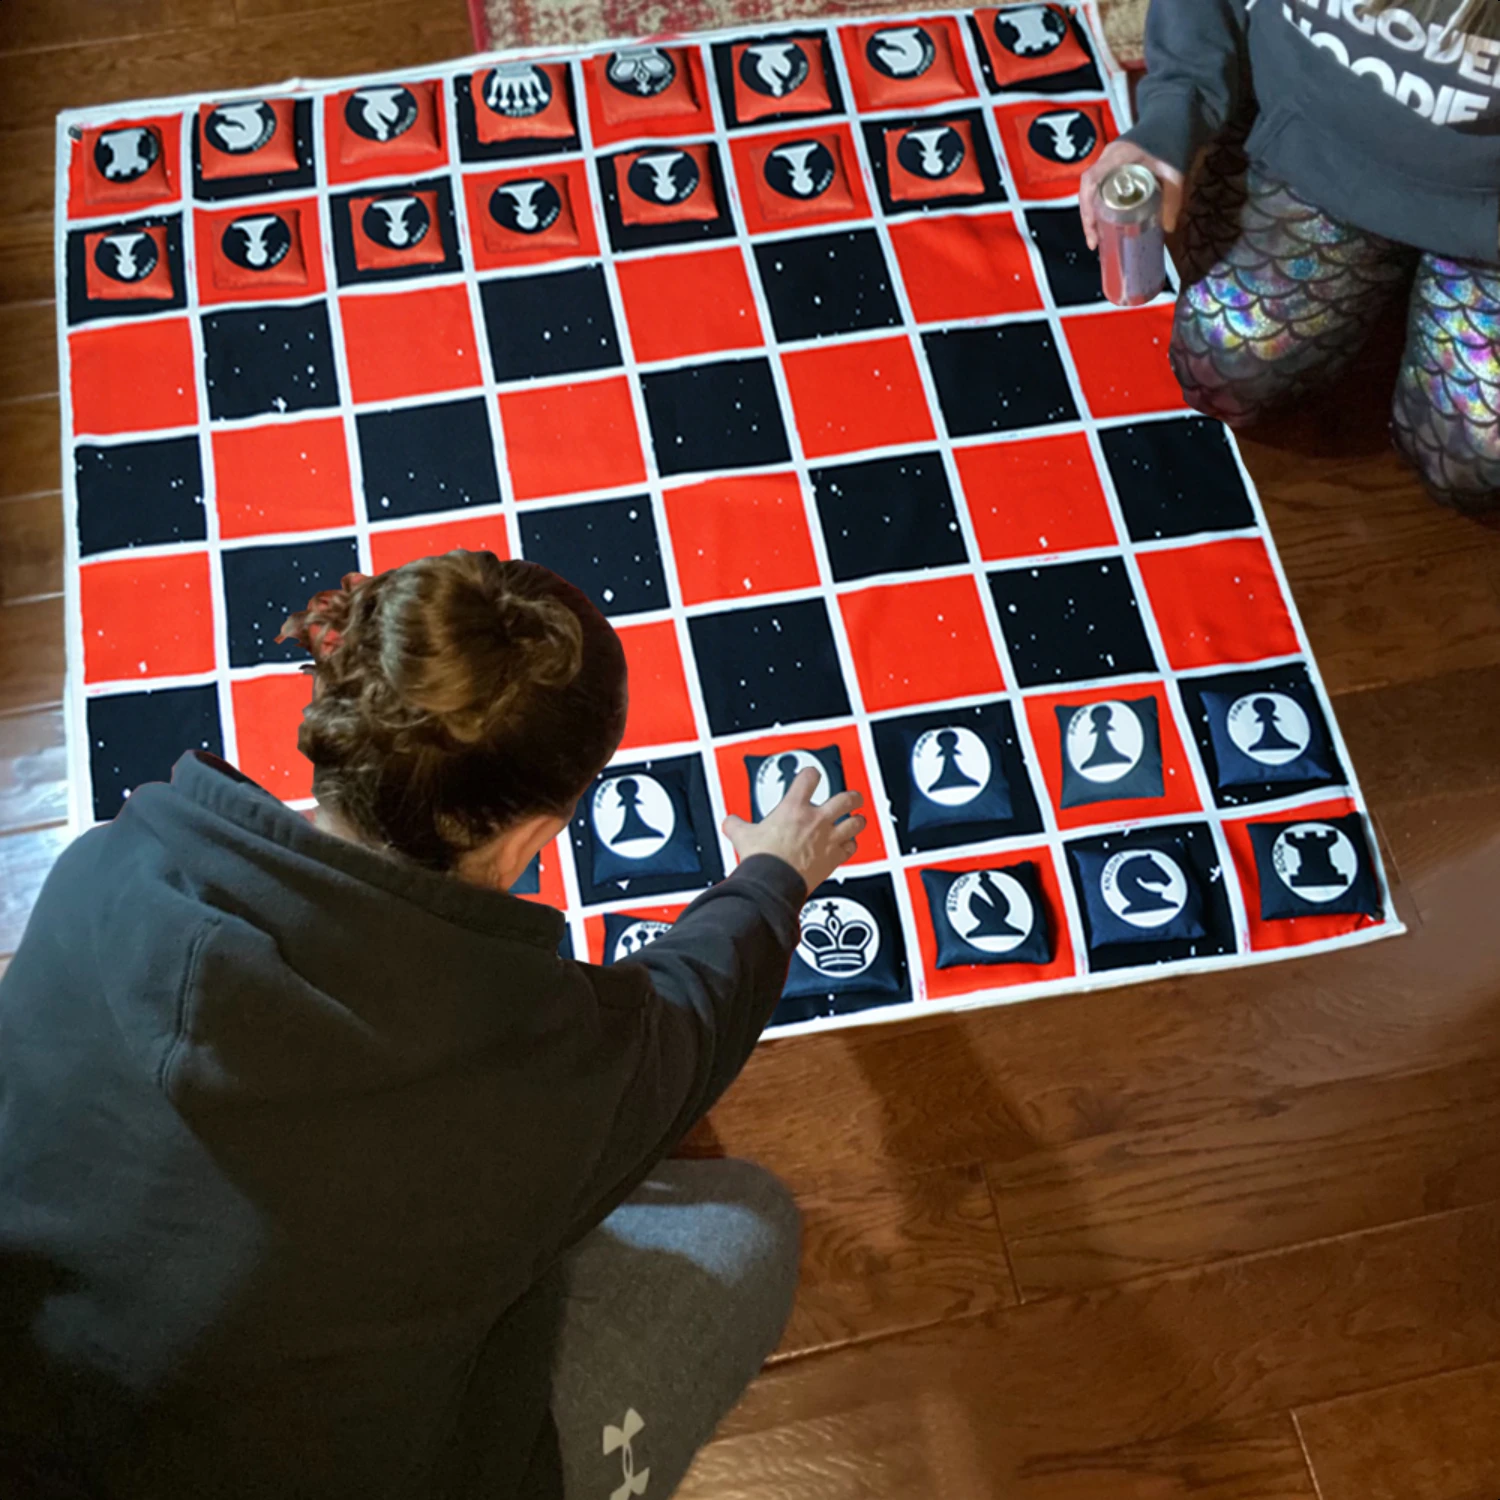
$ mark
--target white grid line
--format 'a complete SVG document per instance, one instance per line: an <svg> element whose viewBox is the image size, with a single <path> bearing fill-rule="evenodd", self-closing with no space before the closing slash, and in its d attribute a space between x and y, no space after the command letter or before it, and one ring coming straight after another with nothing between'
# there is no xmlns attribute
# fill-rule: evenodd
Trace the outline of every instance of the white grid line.
<svg viewBox="0 0 1500 1500"><path fill-rule="evenodd" d="M630 391L647 468L647 484L546 498L546 505L573 505L647 492L652 510L668 593L668 608L618 618L622 627L671 619L680 649L699 740L621 752L619 763L696 753L704 764L716 822L723 817L725 802L715 750L792 734L812 745L821 734L853 722L858 734L875 806L869 810L891 852L886 859L860 863L844 872L853 877L886 873L895 889L915 1003L778 1028L780 1034L860 1024L1023 999L1035 994L1111 986L1152 976L1270 961L1341 947L1401 930L1390 909L1389 890L1374 837L1368 841L1389 918L1384 923L1349 935L1291 949L1251 950L1248 945L1248 923L1222 824L1266 817L1331 800L1349 800L1369 822L1352 766L1266 526L1263 510L1232 438L1229 443L1256 518L1256 527L1133 543L1125 526L1118 496L1098 439L1101 429L1181 418L1187 408L1099 420L1089 413L1062 321L1106 315L1115 310L1103 304L1061 310L1055 303L1042 258L1027 229L1027 209L1068 207L1077 196L1033 200L1019 197L996 120L996 108L1038 101L1059 107L1102 99L1104 108L1124 113L1123 87L1101 39L1093 6L1084 3L1103 89L1050 94L1019 91L988 95L966 12L902 13L903 22L928 16L954 20L974 83L974 95L918 106L859 112L849 78L841 32L889 18L866 16L805 20L757 28L756 35L808 31L825 34L832 69L844 95L844 111L807 118L809 129L840 125L848 129L871 206L869 218L801 226L787 225L709 243L698 241L640 251L617 251L610 241L596 174L588 173L588 188L600 244L599 257L566 256L524 266L475 268L418 279L410 289L465 285L481 371L481 386L359 405L359 410L395 410L483 397L503 486L498 504L454 508L372 525L365 504L355 407L342 328L341 299L404 290L408 283L339 287L333 247L330 200L334 193L376 191L410 182L410 175L373 177L354 183L328 184L201 206L192 197L190 139L193 100L146 101L130 109L132 118L185 109L181 194L187 305L198 379L199 427L124 434L72 434L66 301L60 295L58 311L66 421L64 425L64 501L68 522L66 538L70 684L67 700L72 817L75 828L89 820L77 803L88 778L88 737L82 732L84 703L115 690L139 690L141 682L82 684L76 484L71 459L71 442L89 441L103 446L194 433L202 456L215 616L215 671L194 677L151 679L152 689L212 681L218 689L229 757L234 759L231 683L287 673L285 662L230 669L227 664L227 618L219 559L239 547L309 542L350 533L344 528L223 540L218 531L212 448L212 425L208 417L200 313L296 305L305 299L280 299L275 303L215 303L208 309L199 308L193 214L231 206L247 211L258 206L315 197L319 206L326 287L325 296L306 300L326 300L340 390L338 405L235 421L235 429L337 416L343 421L355 501L354 531L362 570L370 570L370 535L493 515L503 516L512 555L520 556L518 507L508 483L498 397L501 390L529 390L625 377ZM783 366L784 355L819 346L822 340L777 341L754 253L756 244L873 229L882 250L901 317L901 325L838 336L838 345L899 338L911 348L937 437L932 441L839 453L817 461L816 467L849 465L869 458L938 452L952 493L968 560L964 565L834 583L810 478L811 464L803 450ZM897 709L867 713L839 601L842 594L906 582L942 578L969 578L978 593L988 633L1005 679L1004 701L1009 702L1031 785L1044 825L1042 831L911 855L900 855L871 731L871 724L935 710L995 701L995 694L920 703ZM979 109L1008 194L1007 201L940 210L933 218L999 213L1010 216L1023 240L1044 310L919 324L914 317L867 158L869 148L860 124L885 118L941 117L959 109ZM1206 823L1216 843L1231 901L1238 952L1220 957L1088 974L1082 924L1063 846L1066 842L1128 828L1148 828L1182 823ZM906 877L907 869L953 862L989 853L1003 860L1008 849L1048 847L1071 931L1078 972L1073 978L1013 986L934 1001L922 999L924 974ZM1145 682L1164 684L1169 715L1174 713L1201 805L1200 809L1061 831L1030 729L1025 703L1032 697L1074 695L1083 698L1105 688L1123 693ZM825 604L850 701L850 715L711 738L688 625L692 617L820 598ZM1244 671L1295 661L1305 665L1345 774L1344 784L1233 808L1217 808L1202 760L1196 730L1183 701L1178 681ZM1084 562L1097 557L1121 557L1159 667L1157 672L1020 688L988 583L988 574L1057 562ZM817 588L684 605L674 561L663 492L679 486L788 470L796 474L821 581ZM1167 659L1136 559L1137 554L1252 536L1262 537L1296 633L1300 654L1175 671ZM956 451L1067 432L1085 434L1119 539L1118 547L987 560L982 557L955 464ZM693 367L736 358L764 358L769 362L792 455L790 463L663 477L658 470L645 414L641 372ZM922 336L924 329L1002 326L1046 320L1080 414L1078 421L956 439L949 437ZM550 273L582 264L601 265L620 342L621 364L610 369L514 383L495 381L478 281ZM636 362L615 268L616 261L685 254L737 245L762 323L763 344L696 357L646 363ZM465 185L470 178L534 166L539 170L567 161L593 163L587 91L579 77L583 59L613 50L608 44L561 52L531 48L529 52L493 55L561 62L573 69L580 144L579 151L511 159L462 161L451 79L464 63L414 68L380 76L391 81L434 81L447 143L446 165L418 175L426 179L445 175L454 197L453 209L461 250L473 244ZM785 133L800 122L781 120L728 130L712 58L712 44L749 34L749 28L739 27L663 43L695 49L704 61L713 131L664 141L646 135L613 141L598 154L616 154L653 142L675 146L712 140L721 158L730 214L743 224L739 179L729 142ZM119 117L121 106L106 106L59 117L58 192L65 199L68 184L69 130ZM291 85L315 100L312 129L317 160L326 161L322 97L328 92L365 83L366 78ZM583 920L569 834L564 833L563 879L576 952L585 953ZM588 915L690 901L692 893L668 893L590 905ZM90 557L87 562L106 561L132 553L174 555L197 548L173 543L159 548L123 549ZM80 218L58 225L59 267L68 232L119 221L119 214L106 219ZM94 319L89 329L119 327L138 318ZM217 97L256 98L287 91L273 88ZM140 214L171 214L173 203L139 209ZM727 867L733 864L727 842L720 836ZM467 70L484 60L470 59Z"/></svg>

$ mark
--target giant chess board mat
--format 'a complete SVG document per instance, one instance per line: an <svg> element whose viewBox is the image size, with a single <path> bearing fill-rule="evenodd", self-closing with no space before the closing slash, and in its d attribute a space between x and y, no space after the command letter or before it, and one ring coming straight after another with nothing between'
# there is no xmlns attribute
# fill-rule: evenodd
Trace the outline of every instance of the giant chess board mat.
<svg viewBox="0 0 1500 1500"><path fill-rule="evenodd" d="M58 300L65 394L70 770L77 826L104 819L190 746L222 754L295 808L310 805L310 769L294 745L309 682L276 634L285 614L342 577L460 546L539 560L577 582L615 622L631 662L633 708L621 752L520 888L567 911L570 952L609 964L635 953L732 864L723 815L765 816L801 768L866 794L872 821L855 862L810 901L774 1030L818 1029L1327 950L1399 931L1362 798L1249 478L1225 429L1185 410L1165 359L1171 300L1128 311L1106 304L1076 217L1078 175L1123 125L1126 98L1087 7L1026 3L976 11L851 18L544 54L483 57L395 74L69 112L59 120Z"/></svg>

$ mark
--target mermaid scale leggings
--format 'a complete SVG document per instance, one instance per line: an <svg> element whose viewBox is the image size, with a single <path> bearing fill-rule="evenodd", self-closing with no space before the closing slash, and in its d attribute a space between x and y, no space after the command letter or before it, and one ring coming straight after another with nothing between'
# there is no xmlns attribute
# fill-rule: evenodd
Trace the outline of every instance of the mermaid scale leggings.
<svg viewBox="0 0 1500 1500"><path fill-rule="evenodd" d="M1338 378L1355 360L1374 321L1389 303L1410 286L1407 342L1392 404L1395 442L1437 500L1465 512L1495 512L1500 508L1500 266L1427 255L1334 219L1246 162L1231 145L1214 153L1195 188L1182 246L1184 282L1176 311L1170 358L1187 399L1196 409L1238 426Z"/></svg>

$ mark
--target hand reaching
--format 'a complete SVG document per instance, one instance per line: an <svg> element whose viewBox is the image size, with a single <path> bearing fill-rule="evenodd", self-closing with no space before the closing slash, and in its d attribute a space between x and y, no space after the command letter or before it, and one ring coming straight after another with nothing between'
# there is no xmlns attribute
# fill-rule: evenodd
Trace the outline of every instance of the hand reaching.
<svg viewBox="0 0 1500 1500"><path fill-rule="evenodd" d="M864 801L860 793L847 790L814 807L811 799L819 784L820 772L810 767L799 773L778 805L763 821L754 825L733 814L725 820L724 831L742 861L757 853L774 854L799 872L809 893L828 879L836 869L856 852L858 835L865 829L868 820L854 812Z"/></svg>
<svg viewBox="0 0 1500 1500"><path fill-rule="evenodd" d="M1154 174L1161 186L1163 227L1169 233L1176 227L1184 196L1184 175L1164 162L1150 155L1129 140L1115 139L1108 144L1095 163L1082 174L1079 192L1079 207L1087 243L1091 249L1098 249L1097 204L1100 183L1119 167L1131 164L1141 164Z"/></svg>

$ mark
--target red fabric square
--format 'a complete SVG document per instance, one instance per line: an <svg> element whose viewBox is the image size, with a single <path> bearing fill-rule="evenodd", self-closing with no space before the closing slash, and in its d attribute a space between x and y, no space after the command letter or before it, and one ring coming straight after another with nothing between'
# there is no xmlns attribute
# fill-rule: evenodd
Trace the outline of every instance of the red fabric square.
<svg viewBox="0 0 1500 1500"><path fill-rule="evenodd" d="M337 183L375 176L404 176L430 171L447 161L436 82L422 82L373 84L328 96L325 102L326 171L329 181Z"/></svg>
<svg viewBox="0 0 1500 1500"><path fill-rule="evenodd" d="M510 557L510 548L504 516L498 513L488 516L424 525L370 530L371 569L377 574L402 566L411 561L444 554L452 550L487 551L502 559Z"/></svg>
<svg viewBox="0 0 1500 1500"><path fill-rule="evenodd" d="M355 403L373 402L479 386L481 375L467 287L460 285L408 291L344 295L338 304L344 331L351 391Z"/></svg>
<svg viewBox="0 0 1500 1500"><path fill-rule="evenodd" d="M189 322L175 317L72 333L69 337L73 430L76 435L98 435L194 425L198 418L196 371Z"/></svg>
<svg viewBox="0 0 1500 1500"><path fill-rule="evenodd" d="M566 64L536 64L518 61L477 70L469 78L474 109L476 138L484 145L514 140L537 139L563 140L575 136L577 128L571 111Z"/></svg>
<svg viewBox="0 0 1500 1500"><path fill-rule="evenodd" d="M909 339L901 337L848 343L835 342L785 353L782 362L803 450L809 458L933 439L934 429Z"/></svg>
<svg viewBox="0 0 1500 1500"><path fill-rule="evenodd" d="M741 250L733 247L695 253L617 261L616 272L636 361L644 363L762 345L763 335Z"/></svg>
<svg viewBox="0 0 1500 1500"><path fill-rule="evenodd" d="M863 111L918 107L972 95L974 88L955 21L947 18L924 17L912 20L883 22L846 29L841 35L849 74L858 107Z"/></svg>
<svg viewBox="0 0 1500 1500"><path fill-rule="evenodd" d="M467 176L464 180L474 260L480 268L530 264L565 257L595 256L598 251L585 162L531 164L499 172Z"/></svg>
<svg viewBox="0 0 1500 1500"><path fill-rule="evenodd" d="M856 152L847 126L840 126L735 140L732 145L747 227L753 232L785 227L789 222L808 224L869 216L869 206L859 179Z"/></svg>
<svg viewBox="0 0 1500 1500"><path fill-rule="evenodd" d="M1268 920L1261 919L1261 892L1258 867L1248 829L1249 822L1265 820L1265 813L1240 821L1225 821L1223 827L1243 895L1252 950L1261 951L1306 945L1342 936L1380 924L1382 918L1362 913L1335 913ZM1349 799L1335 799L1295 809L1296 818L1311 821L1338 818L1358 811ZM1274 816L1287 817L1286 812Z"/></svg>
<svg viewBox="0 0 1500 1500"><path fill-rule="evenodd" d="M146 299L169 301L176 295L168 256L167 233L165 225L122 225L106 230L85 234L84 241L86 295L90 300L125 300Z"/></svg>
<svg viewBox="0 0 1500 1500"><path fill-rule="evenodd" d="M710 133L714 129L707 81L699 49L645 45L622 48L584 63L585 88L589 100L594 143L599 145L639 136L663 137Z"/></svg>
<svg viewBox="0 0 1500 1500"><path fill-rule="evenodd" d="M1067 197L1076 194L1081 173L1094 163L1115 132L1109 110L1103 102L1066 103L1051 101L1022 104L997 110L997 119L1008 162L1020 197L1028 199L1046 199Z"/></svg>
<svg viewBox="0 0 1500 1500"><path fill-rule="evenodd" d="M629 711L621 750L694 741L699 737L689 696L675 625L669 620L620 628L618 634L625 650L629 675Z"/></svg>
<svg viewBox="0 0 1500 1500"><path fill-rule="evenodd" d="M1301 649L1265 544L1258 538L1243 538L1170 549L1138 552L1137 560L1170 665L1176 670L1293 655Z"/></svg>
<svg viewBox="0 0 1500 1500"><path fill-rule="evenodd" d="M890 234L917 322L944 322L1041 309L1043 302L1035 280L1026 240L1009 213L989 215L964 215L927 219L918 217L891 224Z"/></svg>
<svg viewBox="0 0 1500 1500"><path fill-rule="evenodd" d="M178 116L124 120L84 130L79 141L72 142L69 165L69 212L74 216L88 216L165 202L177 197L180 191L181 124Z"/></svg>
<svg viewBox="0 0 1500 1500"><path fill-rule="evenodd" d="M870 822L866 832L860 835L858 853L851 865L887 859L887 852L879 822L873 811L875 804L858 729L851 725L844 727L816 729L714 747L726 812L752 822L753 812L750 782L745 763L745 756L770 756L794 749L819 749L832 745L838 749L847 789L860 792L865 798L864 812Z"/></svg>
<svg viewBox="0 0 1500 1500"><path fill-rule="evenodd" d="M348 202L355 264L363 271L443 262L446 255L439 220L438 194L434 189L412 191L400 190L353 197ZM425 213L425 221L410 208L398 216L399 229L392 229L392 216L379 206L383 201L398 200L403 203L414 198Z"/></svg>
<svg viewBox="0 0 1500 1500"><path fill-rule="evenodd" d="M974 12L996 85L1003 88L1035 78L1069 72L1087 65L1090 58L1079 43L1063 6L1024 4Z"/></svg>
<svg viewBox="0 0 1500 1500"><path fill-rule="evenodd" d="M80 570L80 600L86 681L91 683L193 675L212 671L215 667L214 624L208 555L204 550L185 553L124 558L83 564Z"/></svg>
<svg viewBox="0 0 1500 1500"><path fill-rule="evenodd" d="M230 538L351 526L355 518L343 419L337 417L253 427L218 427L212 431L217 510L221 537Z"/></svg>
<svg viewBox="0 0 1500 1500"><path fill-rule="evenodd" d="M236 680L231 685L236 734L238 769L282 801L304 800L312 796L313 766L298 750L298 736L304 712L311 702L312 678L301 672Z"/></svg>
<svg viewBox="0 0 1500 1500"><path fill-rule="evenodd" d="M539 890L531 893L513 892L518 898L559 909L566 908L567 900L562 874L559 841L555 840L539 851L538 864L538 878Z"/></svg>
<svg viewBox="0 0 1500 1500"><path fill-rule="evenodd" d="M959 871L999 867L1030 861L1036 866L1047 908L1046 918L1055 956L1049 964L979 964L937 968L937 941L920 868L910 867L906 872L921 958L923 988L927 999L945 999L984 991L1067 978L1077 971L1055 861L1048 849L1006 849L1002 852L952 859L930 860L926 868Z"/></svg>
<svg viewBox="0 0 1500 1500"><path fill-rule="evenodd" d="M1064 330L1090 411L1097 417L1116 417L1184 408L1185 400L1167 358L1174 308L1170 300L1161 305L1064 319Z"/></svg>
<svg viewBox="0 0 1500 1500"><path fill-rule="evenodd" d="M981 555L987 561L1118 545L1118 539L1089 445L1083 433L1061 435L954 449L954 456Z"/></svg>
<svg viewBox="0 0 1500 1500"><path fill-rule="evenodd" d="M1060 829L1072 829L1084 826L1201 811L1202 804L1168 696L1160 684L1133 683L1026 698L1025 705L1034 744ZM1116 700L1139 700L1149 696L1156 701L1162 763L1163 796L1159 798L1127 798L1101 801L1063 809L1062 805L1063 752L1056 708L1059 704L1085 705Z"/></svg>
<svg viewBox="0 0 1500 1500"><path fill-rule="evenodd" d="M644 482L645 468L629 384L624 377L503 393L498 399L506 443L506 459L517 499L524 499L605 489Z"/></svg>
<svg viewBox="0 0 1500 1500"><path fill-rule="evenodd" d="M1003 691L1004 684L974 580L970 576L912 581L842 595L839 600L866 709L870 712Z"/></svg>
<svg viewBox="0 0 1500 1500"><path fill-rule="evenodd" d="M883 133L890 196L897 201L923 201L982 194L985 190L983 178L976 158L971 123L966 120L935 120L921 125L905 124L888 128ZM932 135L939 129L957 134L963 149L956 163L936 150L932 143Z"/></svg>
<svg viewBox="0 0 1500 1500"><path fill-rule="evenodd" d="M627 225L646 225L713 220L720 214L711 173L709 145L703 143L683 146L668 146L624 153L614 159L621 217Z"/></svg>
<svg viewBox="0 0 1500 1500"><path fill-rule="evenodd" d="M664 500L678 578L685 605L816 587L820 581L801 488L795 473L728 477L665 491Z"/></svg>
<svg viewBox="0 0 1500 1500"><path fill-rule="evenodd" d="M295 102L290 98L237 101L199 106L197 125L200 176L208 181L247 176L273 175L297 170L300 165L295 134Z"/></svg>
<svg viewBox="0 0 1500 1500"><path fill-rule="evenodd" d="M210 304L231 301L301 298L320 293L325 285L317 205L312 200L209 212L199 207L194 214L200 301Z"/></svg>
<svg viewBox="0 0 1500 1500"><path fill-rule="evenodd" d="M776 114L827 112L832 106L823 63L823 47L820 38L805 36L781 36L755 42L736 44L731 49L735 113L739 123L750 123Z"/></svg>
<svg viewBox="0 0 1500 1500"><path fill-rule="evenodd" d="M604 964L606 956L604 951L606 927L604 915L587 915L584 920L587 961L596 964ZM685 908L685 902L673 905L656 907L634 907L618 915L652 922L674 923Z"/></svg>

